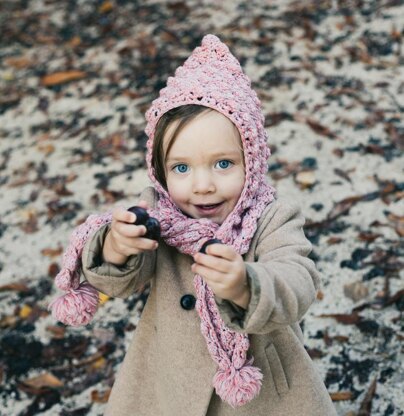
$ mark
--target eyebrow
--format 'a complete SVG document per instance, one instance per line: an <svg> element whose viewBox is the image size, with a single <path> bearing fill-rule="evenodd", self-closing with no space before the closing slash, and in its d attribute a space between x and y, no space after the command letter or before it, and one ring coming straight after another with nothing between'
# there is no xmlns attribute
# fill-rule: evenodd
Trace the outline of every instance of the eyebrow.
<svg viewBox="0 0 404 416"><path fill-rule="evenodd" d="M213 158L226 157L234 158L241 157L243 156L237 151L229 151L227 152L219 152L211 154L212 159ZM187 156L175 155L175 157L170 156L165 160L170 161L187 161L188 157Z"/></svg>

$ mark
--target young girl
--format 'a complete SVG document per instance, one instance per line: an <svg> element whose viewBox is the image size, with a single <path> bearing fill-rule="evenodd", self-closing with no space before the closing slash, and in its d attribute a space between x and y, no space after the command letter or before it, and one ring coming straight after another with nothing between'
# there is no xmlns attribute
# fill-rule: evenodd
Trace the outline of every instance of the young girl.
<svg viewBox="0 0 404 416"><path fill-rule="evenodd" d="M161 238L157 241L145 238L146 226L134 224L137 215L122 208L100 216L91 216L73 235L64 258L64 267L55 282L68 293L50 306L56 317L66 323L74 325L87 323L95 312L98 293L94 288L113 297L128 297L150 283L150 293L132 342L115 381L105 415L115 416L146 416L286 415L327 416L336 414L329 396L304 347L299 323L316 296L319 280L315 266L308 256L312 246L303 233L304 218L297 206L275 196L275 190L266 182L267 162L269 152L260 102L236 59L216 36L207 35L167 84L146 114L148 141L147 164L153 186L145 189L138 204L161 222ZM221 243L209 245L205 254L199 252L203 242L216 237ZM80 284L80 268L87 280Z"/></svg>

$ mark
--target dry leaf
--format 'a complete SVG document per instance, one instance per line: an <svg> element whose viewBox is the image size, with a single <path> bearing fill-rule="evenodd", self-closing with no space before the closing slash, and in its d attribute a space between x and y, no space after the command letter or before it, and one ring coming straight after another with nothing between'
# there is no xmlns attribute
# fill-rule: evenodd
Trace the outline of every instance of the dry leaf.
<svg viewBox="0 0 404 416"><path fill-rule="evenodd" d="M341 343L345 343L349 341L349 337L347 336L339 335L335 335L337 336L332 337L332 339L337 341Z"/></svg>
<svg viewBox="0 0 404 416"><path fill-rule="evenodd" d="M20 217L21 216L23 220L28 221L34 217L38 216L37 215L37 210L34 208L29 208L25 209L21 209L19 212Z"/></svg>
<svg viewBox="0 0 404 416"><path fill-rule="evenodd" d="M19 225L22 230L27 233L30 234L35 232L38 231L38 227L37 212L35 209L26 209L20 211L20 215L27 220L23 223Z"/></svg>
<svg viewBox="0 0 404 416"><path fill-rule="evenodd" d="M67 183L69 183L73 181L77 178L77 174L70 172L66 178L65 181Z"/></svg>
<svg viewBox="0 0 404 416"><path fill-rule="evenodd" d="M25 185L31 182L27 174L26 174L21 177L17 179L16 179L8 184L8 187L13 188L13 187L17 187Z"/></svg>
<svg viewBox="0 0 404 416"><path fill-rule="evenodd" d="M306 122L313 131L320 135L322 135L331 138L337 138L337 136L328 128L322 125L316 121L308 118L306 118Z"/></svg>
<svg viewBox="0 0 404 416"><path fill-rule="evenodd" d="M136 99L142 96L138 92L127 90L123 90L122 93L123 96L126 96L130 98L131 99Z"/></svg>
<svg viewBox="0 0 404 416"><path fill-rule="evenodd" d="M295 179L295 181L304 187L310 187L315 184L316 180L316 179L315 175L313 171L302 171L298 173L297 172Z"/></svg>
<svg viewBox="0 0 404 416"><path fill-rule="evenodd" d="M376 392L377 381L377 377L376 377L371 384L360 407L359 411L357 415L360 416L370 416L371 414L372 401L374 396Z"/></svg>
<svg viewBox="0 0 404 416"><path fill-rule="evenodd" d="M369 232L360 232L357 238L362 241L368 242L372 242L379 237L383 235L381 234L380 234Z"/></svg>
<svg viewBox="0 0 404 416"><path fill-rule="evenodd" d="M36 36L36 41L38 44L55 45L58 41L59 40L55 37L57 36L48 35L40 33L39 32Z"/></svg>
<svg viewBox="0 0 404 416"><path fill-rule="evenodd" d="M324 136L329 137L333 139L337 139L337 137L329 128L324 126L318 122L305 116L301 114L295 114L293 118L298 122L301 123L305 123L316 133L322 136Z"/></svg>
<svg viewBox="0 0 404 416"><path fill-rule="evenodd" d="M307 348L306 350L309 355L312 359L315 359L324 357L325 353L319 349L315 348L309 349L311 348Z"/></svg>
<svg viewBox="0 0 404 416"><path fill-rule="evenodd" d="M56 277L60 270L60 268L58 263L53 262L53 263L50 264L48 268L48 276L52 278Z"/></svg>
<svg viewBox="0 0 404 416"><path fill-rule="evenodd" d="M404 298L404 289L397 291L396 293L386 298L385 301L384 306L388 306L392 304L401 300Z"/></svg>
<svg viewBox="0 0 404 416"><path fill-rule="evenodd" d="M360 317L357 313L354 313L350 314L325 314L319 315L319 317L326 318L333 318L337 320L337 322L347 325L356 324L362 321L362 317Z"/></svg>
<svg viewBox="0 0 404 416"><path fill-rule="evenodd" d="M346 180L347 181L351 183L352 182L350 176L349 178L349 173L355 171L355 168L350 169L346 171L342 171L344 170L338 168L334 168L334 173L339 176Z"/></svg>
<svg viewBox="0 0 404 416"><path fill-rule="evenodd" d="M101 357L92 363L91 367L92 369L97 370L104 368L106 364L107 363L105 358L103 357Z"/></svg>
<svg viewBox="0 0 404 416"><path fill-rule="evenodd" d="M74 48L75 47L79 46L81 43L81 38L78 36L76 36L72 38L68 43L70 46Z"/></svg>
<svg viewBox="0 0 404 416"><path fill-rule="evenodd" d="M41 254L48 257L54 257L58 256L63 252L63 248L59 246L57 249L46 248L41 250Z"/></svg>
<svg viewBox="0 0 404 416"><path fill-rule="evenodd" d="M53 153L55 149L55 146L52 144L41 144L37 146L38 150L45 154L47 156Z"/></svg>
<svg viewBox="0 0 404 416"><path fill-rule="evenodd" d="M4 316L4 317L0 319L0 328L11 328L15 326L16 325L18 321L18 317L17 317L13 315L8 315L10 316Z"/></svg>
<svg viewBox="0 0 404 416"><path fill-rule="evenodd" d="M53 338L58 339L63 339L66 331L66 328L61 326L50 326L52 325L46 327L47 332L48 331L52 334Z"/></svg>
<svg viewBox="0 0 404 416"><path fill-rule="evenodd" d="M122 199L125 197L125 193L122 191L115 191L106 189L102 189L103 196L104 196L107 203L109 204L114 203L118 200Z"/></svg>
<svg viewBox="0 0 404 416"><path fill-rule="evenodd" d="M59 72L42 77L41 81L42 85L47 86L51 86L63 84L71 81L78 80L85 78L87 75L85 72L76 70L72 70L72 71L63 72Z"/></svg>
<svg viewBox="0 0 404 416"><path fill-rule="evenodd" d="M343 238L334 236L332 237L331 237L327 240L327 244L332 245L337 244L343 241Z"/></svg>
<svg viewBox="0 0 404 416"><path fill-rule="evenodd" d="M32 312L32 308L28 305L23 305L20 310L19 313L19 317L23 319L27 319L25 318L29 317Z"/></svg>
<svg viewBox="0 0 404 416"><path fill-rule="evenodd" d="M366 297L367 297L369 292L367 287L361 282L355 282L353 283L344 285L344 295L356 302Z"/></svg>
<svg viewBox="0 0 404 416"><path fill-rule="evenodd" d="M344 150L342 149L337 148L333 149L332 153L338 157L341 158L344 156Z"/></svg>
<svg viewBox="0 0 404 416"><path fill-rule="evenodd" d="M73 195L73 193L67 189L64 183L59 183L61 182L57 183L53 186L52 187L56 194L60 196L68 196Z"/></svg>
<svg viewBox="0 0 404 416"><path fill-rule="evenodd" d="M29 289L27 285L22 283L10 283L12 284L7 284L0 286L0 292L11 290L9 291L15 291L22 292L24 293L29 291Z"/></svg>
<svg viewBox="0 0 404 416"><path fill-rule="evenodd" d="M113 10L113 3L109 1L105 1L99 8L99 13L105 13L109 12Z"/></svg>
<svg viewBox="0 0 404 416"><path fill-rule="evenodd" d="M336 203L328 215L328 219L334 219L340 216L349 212L350 208L360 200L360 196L357 196L353 197L349 197L342 200Z"/></svg>
<svg viewBox="0 0 404 416"><path fill-rule="evenodd" d="M38 231L38 227L37 220L36 218L32 218L32 220L20 225L20 228L25 232L28 234L30 234L34 233Z"/></svg>
<svg viewBox="0 0 404 416"><path fill-rule="evenodd" d="M40 375L23 381L23 383L29 386L38 388L45 387L59 387L63 386L63 383L56 377L52 374L47 372Z"/></svg>
<svg viewBox="0 0 404 416"><path fill-rule="evenodd" d="M26 68L30 66L32 62L27 58L23 56L17 56L13 57L5 58L4 62L6 66L10 66L13 67L17 69L22 69Z"/></svg>
<svg viewBox="0 0 404 416"><path fill-rule="evenodd" d="M99 304L102 305L106 303L110 298L109 296L101 292L99 292Z"/></svg>
<svg viewBox="0 0 404 416"><path fill-rule="evenodd" d="M91 398L92 402L102 403L106 403L108 400L110 395L111 389L109 389L102 393L101 393L97 390L93 390L91 393Z"/></svg>
<svg viewBox="0 0 404 416"><path fill-rule="evenodd" d="M284 159L277 158L275 162L281 165L282 165L282 172L273 172L271 175L274 180L278 180L286 177L293 173L294 173L298 172L300 168L301 170L300 162L289 162L286 160L282 160Z"/></svg>
<svg viewBox="0 0 404 416"><path fill-rule="evenodd" d="M394 224L394 228L397 234L401 237L403 237L404 235L404 216L399 216L392 213L389 213L387 216L388 220L392 222Z"/></svg>
<svg viewBox="0 0 404 416"><path fill-rule="evenodd" d="M353 395L352 392L348 391L343 391L339 392L331 393L330 394L332 401L342 401L351 400L353 399Z"/></svg>

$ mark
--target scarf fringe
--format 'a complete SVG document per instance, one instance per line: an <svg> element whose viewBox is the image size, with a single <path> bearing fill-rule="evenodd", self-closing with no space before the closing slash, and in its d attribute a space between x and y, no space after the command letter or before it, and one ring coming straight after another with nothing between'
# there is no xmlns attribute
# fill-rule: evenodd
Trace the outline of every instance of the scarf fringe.
<svg viewBox="0 0 404 416"><path fill-rule="evenodd" d="M254 399L259 394L262 384L263 376L259 368L249 365L253 362L252 358L248 363L239 369L237 369L231 366L224 369L219 368L213 379L213 385L218 396L224 401L234 408L244 405Z"/></svg>
<svg viewBox="0 0 404 416"><path fill-rule="evenodd" d="M67 325L74 326L79 326L88 324L92 319L98 308L99 300L99 292L91 285L85 281L79 284L78 289L70 289L67 293L56 298L49 305L49 309L55 319Z"/></svg>

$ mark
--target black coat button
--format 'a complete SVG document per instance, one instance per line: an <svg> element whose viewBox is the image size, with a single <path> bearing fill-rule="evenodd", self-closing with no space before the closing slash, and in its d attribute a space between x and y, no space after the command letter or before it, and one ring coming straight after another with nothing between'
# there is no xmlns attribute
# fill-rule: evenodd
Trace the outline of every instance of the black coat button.
<svg viewBox="0 0 404 416"><path fill-rule="evenodd" d="M182 296L181 300L180 301L181 307L186 310L192 310L195 306L196 300L194 296L189 294Z"/></svg>

